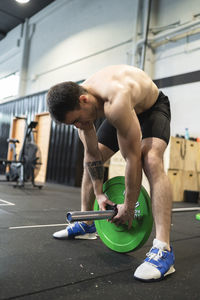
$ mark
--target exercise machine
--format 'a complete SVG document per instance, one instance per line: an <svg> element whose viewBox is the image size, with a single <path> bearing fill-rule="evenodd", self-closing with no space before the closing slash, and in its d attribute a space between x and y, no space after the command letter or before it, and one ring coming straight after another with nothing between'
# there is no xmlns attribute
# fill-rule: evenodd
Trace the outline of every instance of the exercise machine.
<svg viewBox="0 0 200 300"><path fill-rule="evenodd" d="M17 159L16 148L16 144L20 142L16 139L8 139L7 141L9 145L12 155L12 160L7 160L1 159L0 162L6 166L6 170L5 174L7 181L15 181L16 183L13 187L24 187L25 182L31 181L34 188L35 187L42 188L42 185L35 185L35 177L39 171L41 164L41 156L39 148L34 141L34 136L33 134L38 123L39 122L31 121L28 125L26 121L26 127L22 147L19 154L19 156Z"/></svg>

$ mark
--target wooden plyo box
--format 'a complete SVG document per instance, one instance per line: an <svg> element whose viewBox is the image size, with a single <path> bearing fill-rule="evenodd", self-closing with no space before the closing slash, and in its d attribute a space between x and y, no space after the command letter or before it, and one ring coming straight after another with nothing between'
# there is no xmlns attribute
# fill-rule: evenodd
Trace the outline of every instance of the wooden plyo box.
<svg viewBox="0 0 200 300"><path fill-rule="evenodd" d="M199 172L200 174L200 142L197 142L196 150L197 148L196 152L197 150L196 164L197 168L197 172Z"/></svg>
<svg viewBox="0 0 200 300"><path fill-rule="evenodd" d="M183 176L182 181L184 190L198 191L198 173L197 173L194 171L184 171L182 175Z"/></svg>
<svg viewBox="0 0 200 300"><path fill-rule="evenodd" d="M198 191L200 191L200 172L197 173L198 179Z"/></svg>
<svg viewBox="0 0 200 300"><path fill-rule="evenodd" d="M183 197L184 189L182 183L183 171L181 170L168 170L168 176L171 183L173 196L173 201L175 202L179 202L183 201Z"/></svg>
<svg viewBox="0 0 200 300"><path fill-rule="evenodd" d="M184 170L189 171L193 171L197 172L200 167L200 161L199 163L200 157L200 152L199 143L198 143L194 141L187 140L186 143L186 153L184 163Z"/></svg>
<svg viewBox="0 0 200 300"><path fill-rule="evenodd" d="M37 121L38 122L34 136L35 142L39 148L40 153L41 157L41 165L39 171L36 176L35 178L35 182L38 182L44 184L46 180L47 165L48 161L49 145L50 138L51 124L51 120L50 116L48 112L44 112L46 113L37 114L35 117L35 121Z"/></svg>
<svg viewBox="0 0 200 300"><path fill-rule="evenodd" d="M198 173L194 171L193 171L173 170L168 170L168 176L170 180L172 187L173 197L173 201L178 202L180 202L184 200L184 190L199 191L200 178Z"/></svg>
<svg viewBox="0 0 200 300"><path fill-rule="evenodd" d="M182 170L184 166L184 161L186 153L186 140L182 138L178 138L172 137L170 139L170 158L169 169L173 169Z"/></svg>
<svg viewBox="0 0 200 300"><path fill-rule="evenodd" d="M110 162L108 176L109 179L113 177L120 176L125 176L125 161L120 152L119 150L118 152L114 154L110 160Z"/></svg>
<svg viewBox="0 0 200 300"><path fill-rule="evenodd" d="M200 172L200 143L193 141L180 138L171 137L170 140L170 158L169 169L182 170Z"/></svg>

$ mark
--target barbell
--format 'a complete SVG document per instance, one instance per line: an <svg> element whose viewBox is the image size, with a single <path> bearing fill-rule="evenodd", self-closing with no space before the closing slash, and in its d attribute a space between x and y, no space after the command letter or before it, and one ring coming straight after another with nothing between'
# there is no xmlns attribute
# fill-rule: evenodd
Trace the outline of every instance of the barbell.
<svg viewBox="0 0 200 300"><path fill-rule="evenodd" d="M126 224L117 226L113 223L106 221L113 218L113 216L117 214L117 204L121 204L124 203L125 191L125 180L124 176L118 176L110 179L104 183L103 188L103 192L108 198L111 201L116 205L112 206L107 206L107 210L103 211L99 211L99 206L97 200L95 200L94 211L90 211L82 212L78 211L72 212L68 212L66 217L67 221L71 222L76 221L81 221L94 220L97 232L100 238L105 245L109 248L117 252L123 253L132 251L137 249L143 246L148 239L151 233L153 224L153 218L152 214L150 197L144 187L142 185L140 192L137 202L135 206L135 216L132 223L132 226L129 230Z"/></svg>

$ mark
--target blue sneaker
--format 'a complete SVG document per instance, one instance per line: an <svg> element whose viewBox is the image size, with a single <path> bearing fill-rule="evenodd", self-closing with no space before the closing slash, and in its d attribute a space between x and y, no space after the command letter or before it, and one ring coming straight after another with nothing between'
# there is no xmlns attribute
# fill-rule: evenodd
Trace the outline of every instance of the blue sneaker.
<svg viewBox="0 0 200 300"><path fill-rule="evenodd" d="M96 234L96 230L94 222L92 225L87 225L86 223L82 222L74 222L76 223L69 224L66 228L66 229L56 232L53 235L54 238L59 239L66 239L70 238L83 239L95 239L97 238Z"/></svg>
<svg viewBox="0 0 200 300"><path fill-rule="evenodd" d="M164 243L156 239L154 239L153 244L153 246L147 254L147 258L144 261L136 270L134 274L134 278L145 282L158 281L164 279L164 277L175 272L174 265L175 258L173 252L172 248L171 247L171 251L166 250L166 243Z"/></svg>

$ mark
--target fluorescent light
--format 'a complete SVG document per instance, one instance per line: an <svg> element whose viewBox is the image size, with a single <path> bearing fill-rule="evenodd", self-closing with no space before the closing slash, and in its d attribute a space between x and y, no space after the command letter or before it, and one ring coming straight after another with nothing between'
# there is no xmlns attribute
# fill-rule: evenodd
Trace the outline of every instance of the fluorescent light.
<svg viewBox="0 0 200 300"><path fill-rule="evenodd" d="M14 0L17 2L23 4L27 3L31 0Z"/></svg>

